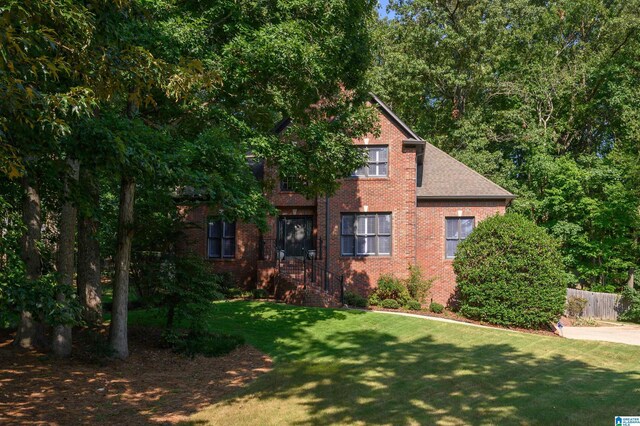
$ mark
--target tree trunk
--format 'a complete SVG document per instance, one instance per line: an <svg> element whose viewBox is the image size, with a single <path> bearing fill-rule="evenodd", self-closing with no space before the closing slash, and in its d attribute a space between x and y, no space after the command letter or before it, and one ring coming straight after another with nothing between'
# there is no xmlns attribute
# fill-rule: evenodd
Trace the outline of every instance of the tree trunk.
<svg viewBox="0 0 640 426"><path fill-rule="evenodd" d="M635 272L635 268L629 268L628 274L628 278L627 285L629 288L634 288Z"/></svg>
<svg viewBox="0 0 640 426"><path fill-rule="evenodd" d="M77 181L78 177L78 162L75 160L67 160L67 165L70 169L65 173L64 182L64 202L61 209L59 229L57 260L58 284L61 286L73 287L74 269L74 256L77 210L74 204L71 200L71 193L69 186L71 180ZM53 329L52 342L52 350L55 355L61 357L66 357L70 356L72 349L72 330L71 326L63 324L56 324ZM63 306L67 306L64 292L59 292L56 296L57 301L60 302Z"/></svg>
<svg viewBox="0 0 640 426"><path fill-rule="evenodd" d="M42 224L40 195L36 184L30 177L25 175L22 179L22 186L24 190L23 204L22 209L23 220L26 230L20 241L21 245L21 257L25 265L26 271L26 277L28 281L32 282L40 278L41 274L41 256L37 246L41 239L41 228ZM22 311L20 322L15 339L14 344L24 348L30 348L35 346L39 346L39 342L45 339L42 333L42 328L33 317L30 312Z"/></svg>
<svg viewBox="0 0 640 426"><path fill-rule="evenodd" d="M81 182L86 185L91 205L86 211L80 211L78 217L78 250L77 283L79 300L83 308L83 319L90 324L98 324L102 321L101 288L100 249L97 234L99 224L95 214L99 206L99 188L91 171L82 168L80 172Z"/></svg>
<svg viewBox="0 0 640 426"><path fill-rule="evenodd" d="M117 246L115 258L115 272L113 284L113 297L112 316L110 328L110 344L116 358L124 359L128 357L127 327L129 278L131 247L133 236L133 222L135 187L135 180L130 177L123 176L121 180L119 211L117 237Z"/></svg>
<svg viewBox="0 0 640 426"><path fill-rule="evenodd" d="M173 327L175 315L175 304L171 303L168 308L166 325L166 329L171 330Z"/></svg>

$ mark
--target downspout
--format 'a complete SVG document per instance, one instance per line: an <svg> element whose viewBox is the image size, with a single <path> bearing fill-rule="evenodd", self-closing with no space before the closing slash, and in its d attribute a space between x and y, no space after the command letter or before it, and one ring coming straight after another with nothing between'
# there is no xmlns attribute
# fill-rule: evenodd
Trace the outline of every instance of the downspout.
<svg viewBox="0 0 640 426"><path fill-rule="evenodd" d="M329 263L329 241L330 237L329 222L329 196L325 194L325 273L329 274L328 273Z"/></svg>
<svg viewBox="0 0 640 426"><path fill-rule="evenodd" d="M414 207L415 211L414 212L414 265L418 265L418 239L417 234L419 229L418 225L419 217L419 210L417 193L418 177L418 170L422 162L422 167L424 167L424 147L420 148L416 147L416 169L415 182L414 186L416 191L414 196L415 200ZM420 176L420 182L422 182L422 176Z"/></svg>

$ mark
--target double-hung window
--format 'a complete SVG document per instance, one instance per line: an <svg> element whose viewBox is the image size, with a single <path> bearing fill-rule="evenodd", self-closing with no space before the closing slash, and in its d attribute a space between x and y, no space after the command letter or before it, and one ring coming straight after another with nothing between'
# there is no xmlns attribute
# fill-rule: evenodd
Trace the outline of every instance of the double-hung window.
<svg viewBox="0 0 640 426"><path fill-rule="evenodd" d="M353 176L364 177L384 177L388 176L388 146L368 146L360 149L367 151L367 164L354 172Z"/></svg>
<svg viewBox="0 0 640 426"><path fill-rule="evenodd" d="M293 192L293 183L291 179L287 178L281 178L280 181L280 191L283 192Z"/></svg>
<svg viewBox="0 0 640 426"><path fill-rule="evenodd" d="M214 220L208 222L208 258L235 258L236 236L236 226L235 222L227 222L220 220Z"/></svg>
<svg viewBox="0 0 640 426"><path fill-rule="evenodd" d="M474 218L470 217L455 217L451 218L446 218L445 223L446 233L445 237L446 241L445 246L445 256L447 259L451 259L455 257L456 250L459 242L467 238L467 236L474 230Z"/></svg>
<svg viewBox="0 0 640 426"><path fill-rule="evenodd" d="M341 219L341 254L344 256L366 256L387 255L391 254L391 213L377 213L375 214L342 214Z"/></svg>

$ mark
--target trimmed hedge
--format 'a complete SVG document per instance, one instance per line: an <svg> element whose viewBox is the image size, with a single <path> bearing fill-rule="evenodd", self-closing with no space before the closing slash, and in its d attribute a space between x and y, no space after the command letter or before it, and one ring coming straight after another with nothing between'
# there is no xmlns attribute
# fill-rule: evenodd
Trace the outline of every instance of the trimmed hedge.
<svg viewBox="0 0 640 426"><path fill-rule="evenodd" d="M436 313L441 313L444 311L444 307L442 304L435 302L431 302L430 306L429 307L430 311Z"/></svg>
<svg viewBox="0 0 640 426"><path fill-rule="evenodd" d="M380 306L387 309L399 309L401 305L399 304L397 300L393 299L386 299L381 302Z"/></svg>
<svg viewBox="0 0 640 426"><path fill-rule="evenodd" d="M497 215L480 222L476 229L458 247L453 266L457 276L460 313L467 317L501 325L535 328L544 327L558 319L564 311L566 290L570 277L566 272L559 249L559 243L543 229L521 215L515 214Z"/></svg>
<svg viewBox="0 0 640 426"><path fill-rule="evenodd" d="M405 306L407 309L412 310L418 311L422 309L421 303L416 300L411 300L407 302Z"/></svg>

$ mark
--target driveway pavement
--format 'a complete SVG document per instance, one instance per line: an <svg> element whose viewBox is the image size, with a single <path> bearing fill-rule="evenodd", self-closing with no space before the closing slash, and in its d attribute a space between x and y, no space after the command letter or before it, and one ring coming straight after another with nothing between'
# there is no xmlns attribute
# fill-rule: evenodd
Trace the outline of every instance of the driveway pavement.
<svg viewBox="0 0 640 426"><path fill-rule="evenodd" d="M565 326L562 331L562 335L566 338L573 339L603 341L621 343L640 346L640 325L623 324L609 325L610 323L603 323L605 326L595 327L575 327Z"/></svg>

